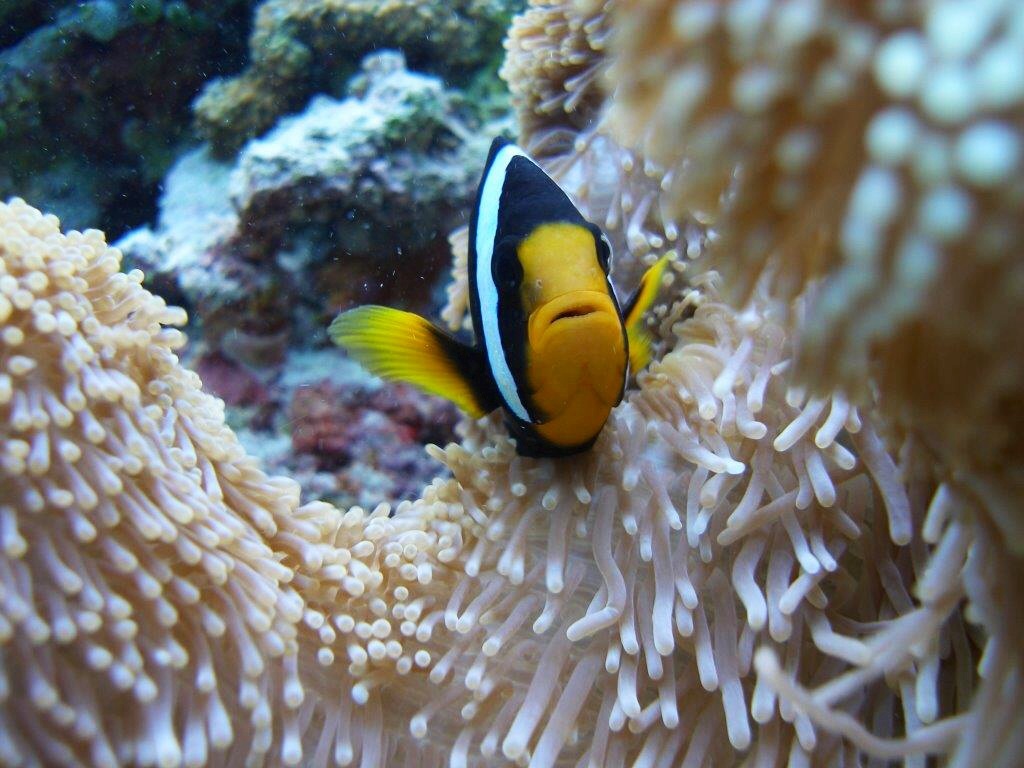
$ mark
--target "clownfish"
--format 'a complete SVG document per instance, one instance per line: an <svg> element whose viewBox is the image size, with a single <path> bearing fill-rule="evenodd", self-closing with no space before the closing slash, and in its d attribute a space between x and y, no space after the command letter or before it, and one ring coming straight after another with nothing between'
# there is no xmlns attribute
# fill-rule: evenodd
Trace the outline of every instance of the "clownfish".
<svg viewBox="0 0 1024 768"><path fill-rule="evenodd" d="M449 400L476 419L500 407L519 454L529 456L563 456L585 451L593 445L611 411L623 397L629 369L640 371L651 359L651 339L641 327L642 316L654 301L668 259L664 257L647 270L632 298L621 309L609 277L611 254L610 243L598 227L586 220L561 188L521 148L499 137L491 145L470 219L468 264L469 302L476 344L465 344L416 314L381 306L367 305L340 314L329 327L330 338L376 376L409 384Z"/></svg>

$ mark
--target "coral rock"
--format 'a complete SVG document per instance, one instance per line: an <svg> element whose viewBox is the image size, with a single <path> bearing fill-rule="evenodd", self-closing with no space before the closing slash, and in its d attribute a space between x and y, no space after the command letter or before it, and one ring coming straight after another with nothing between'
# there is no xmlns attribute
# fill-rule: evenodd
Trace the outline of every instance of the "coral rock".
<svg viewBox="0 0 1024 768"><path fill-rule="evenodd" d="M339 471L341 484L350 489L356 500L362 502L367 496L360 479L369 474L377 475L373 483L376 498L400 499L414 497L438 473L438 466L426 457L422 447L429 443L448 443L453 437L457 414L452 404L422 394L406 385L385 385L373 391L339 388L328 381L298 388L293 392L288 416L294 453L314 455L321 470Z"/></svg>
<svg viewBox="0 0 1024 768"><path fill-rule="evenodd" d="M206 79L231 70L243 54L245 18L235 0L92 0L88 2L51 1L1 4L0 14L5 14L0 45L0 198L16 194L58 213L69 227L107 226L113 236L150 218L159 192L159 182L189 134L191 101Z"/></svg>
<svg viewBox="0 0 1024 768"><path fill-rule="evenodd" d="M277 232L297 217L326 219L334 225L336 238L348 249L390 254L398 249L419 250L463 216L478 177L476 157L487 150L455 114L451 94L438 78L407 72L402 55L389 52L366 57L361 86L354 97L341 101L322 96L314 98L301 115L283 120L268 135L245 146L230 183L233 205L243 213L248 238L263 240L261 229Z"/></svg>
<svg viewBox="0 0 1024 768"><path fill-rule="evenodd" d="M217 160L204 148L184 156L168 177L157 228L137 230L117 243L131 261L145 270L154 287L182 302L202 320L205 341L230 358L258 367L279 364L290 339L324 340L323 327L333 312L353 303L401 301L408 309L426 311L447 249L444 235L461 221L471 204L478 167L486 153L489 136L471 132L458 115L452 95L437 78L406 72L401 55L387 51L366 58L355 95L342 101L317 96L303 114L285 120L263 139L249 143L234 164Z"/></svg>
<svg viewBox="0 0 1024 768"><path fill-rule="evenodd" d="M201 356L195 363L196 370L211 393L219 397L229 406L252 406L267 405L270 395L265 384L258 379L251 371L216 353Z"/></svg>
<svg viewBox="0 0 1024 768"><path fill-rule="evenodd" d="M465 82L468 74L490 62L511 14L521 2L512 0L315 0L265 0L256 11L248 68L237 77L210 82L195 103L196 126L221 154L229 154L246 141L268 130L280 116L296 109L317 89L334 92L352 70L354 63L371 51L391 48L401 50L416 70L433 72Z"/></svg>

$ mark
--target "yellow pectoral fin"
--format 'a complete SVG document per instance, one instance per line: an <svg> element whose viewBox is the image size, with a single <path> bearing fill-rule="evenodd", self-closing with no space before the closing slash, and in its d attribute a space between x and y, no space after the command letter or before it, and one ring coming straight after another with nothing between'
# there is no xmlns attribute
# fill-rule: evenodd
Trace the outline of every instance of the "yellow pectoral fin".
<svg viewBox="0 0 1024 768"><path fill-rule="evenodd" d="M634 375L645 368L650 362L652 358L652 339L649 333L642 328L634 326L627 329L629 348L630 368Z"/></svg>
<svg viewBox="0 0 1024 768"><path fill-rule="evenodd" d="M624 320L629 342L630 364L634 374L640 371L650 362L652 354L652 339L642 326L643 316L654 303L661 285L661 280L669 261L668 255L662 257L645 272L634 294L626 305Z"/></svg>
<svg viewBox="0 0 1024 768"><path fill-rule="evenodd" d="M486 377L474 370L478 365L475 350L461 343L416 314L381 306L369 305L348 311L335 318L328 330L330 338L372 373L384 379L409 383L426 392L449 400L474 418L479 418L496 407L483 382Z"/></svg>

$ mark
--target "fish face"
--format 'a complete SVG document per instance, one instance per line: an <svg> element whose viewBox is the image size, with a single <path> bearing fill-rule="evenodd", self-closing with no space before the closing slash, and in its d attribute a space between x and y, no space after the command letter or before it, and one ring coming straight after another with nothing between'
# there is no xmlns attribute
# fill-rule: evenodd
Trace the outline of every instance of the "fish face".
<svg viewBox="0 0 1024 768"><path fill-rule="evenodd" d="M621 398L625 380L627 355L622 327L615 313L602 308L584 313L559 316L543 327L538 345L531 344L527 356L531 400L546 419L534 427L540 436L555 446L570 447L588 443L599 433L611 411Z"/></svg>
<svg viewBox="0 0 1024 768"><path fill-rule="evenodd" d="M570 400L580 392L589 391L600 404L610 410L620 400L626 373L626 349L621 326L614 314L604 311L595 311L584 315L576 315L556 320L544 328L539 344L530 346L527 353L529 384L532 400L549 421L555 418L567 408Z"/></svg>
<svg viewBox="0 0 1024 768"><path fill-rule="evenodd" d="M650 268L623 313L609 281L611 247L599 228L587 221L557 184L519 148L500 137L492 143L469 224L468 287L475 342L468 345L414 314L386 307L363 306L339 315L329 329L331 338L380 377L411 383L427 392L447 398L476 419L501 407L518 452L527 456L564 456L587 450L596 439L612 410L622 399L628 367L639 371L650 361L652 342L640 321L654 299L667 263L667 255Z"/></svg>
<svg viewBox="0 0 1024 768"><path fill-rule="evenodd" d="M567 296L584 292L593 292L610 297L610 287L598 249L598 241L591 229L576 223L555 222L540 225L521 241L517 249L520 276L520 300L525 316L529 317L541 307L552 302L565 300Z"/></svg>
<svg viewBox="0 0 1024 768"><path fill-rule="evenodd" d="M521 275L520 301L526 321L525 358L530 403L543 418L536 428L543 438L556 445L569 446L586 443L599 432L612 408L619 402L625 382L627 354L620 311L612 293L599 248L600 242L589 227L567 222L543 224L521 242L517 251Z"/></svg>

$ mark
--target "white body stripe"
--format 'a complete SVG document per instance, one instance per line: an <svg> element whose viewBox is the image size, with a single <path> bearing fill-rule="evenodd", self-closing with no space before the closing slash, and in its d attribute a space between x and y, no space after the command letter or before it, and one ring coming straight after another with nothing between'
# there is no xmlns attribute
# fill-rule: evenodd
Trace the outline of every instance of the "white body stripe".
<svg viewBox="0 0 1024 768"><path fill-rule="evenodd" d="M498 223L498 209L508 165L515 156L527 157L519 147L510 144L504 147L497 153L485 179L480 200L476 230L476 271L475 278L480 304L480 311L483 325L482 332L489 364L502 398L511 411L520 419L529 423L531 419L520 398L502 346L498 322L498 296L492 273L492 262Z"/></svg>

